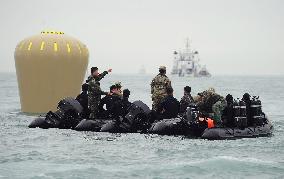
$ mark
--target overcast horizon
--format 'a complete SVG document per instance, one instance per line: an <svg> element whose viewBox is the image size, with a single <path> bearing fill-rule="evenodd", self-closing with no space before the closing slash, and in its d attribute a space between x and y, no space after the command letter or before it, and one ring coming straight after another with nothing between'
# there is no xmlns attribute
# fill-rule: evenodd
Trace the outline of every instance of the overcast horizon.
<svg viewBox="0 0 284 179"><path fill-rule="evenodd" d="M25 0L0 1L0 15L2 27L0 31L0 37L2 41L0 57L0 72L14 72L14 51L18 42L30 36L38 34L43 30L49 29L61 31L80 40L87 45L90 54L89 66L98 66L101 70L112 68L114 73L128 73L133 74L138 72L141 66L145 66L147 73L156 73L158 66L164 65L171 69L173 60L173 51L183 49L186 37L190 38L191 46L199 52L201 61L213 75L284 75L283 65L284 49L284 1L278 0L217 0L213 1L207 0L196 1L184 0L157 0L153 1L123 0L119 1L109 0L104 1L88 0L83 1L67 0L57 1L53 0L47 1Z"/></svg>

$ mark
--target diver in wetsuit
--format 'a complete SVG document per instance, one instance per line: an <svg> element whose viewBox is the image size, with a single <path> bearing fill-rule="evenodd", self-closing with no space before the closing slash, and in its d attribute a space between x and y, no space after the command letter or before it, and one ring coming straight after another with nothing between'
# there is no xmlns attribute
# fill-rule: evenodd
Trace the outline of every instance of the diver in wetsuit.
<svg viewBox="0 0 284 179"><path fill-rule="evenodd" d="M225 99L226 101L226 105L223 111L222 117L222 121L225 126L230 127L235 127L234 118L234 108L233 110L234 105L233 96L230 94L228 94Z"/></svg>
<svg viewBox="0 0 284 179"><path fill-rule="evenodd" d="M76 98L76 100L80 103L83 108L83 112L80 114L82 118L88 118L90 113L90 111L88 107L88 92L87 94L88 88L88 84L84 83L82 86L82 91Z"/></svg>
<svg viewBox="0 0 284 179"><path fill-rule="evenodd" d="M166 90L167 96L163 99L158 107L158 109L157 111L160 116L160 119L169 119L177 117L179 112L180 106L180 105L179 101L175 98L173 96L173 88L171 87L167 87Z"/></svg>
<svg viewBox="0 0 284 179"><path fill-rule="evenodd" d="M254 123L251 111L250 108L251 110L250 106L251 108L251 101L250 97L252 97L247 93L246 92L243 96L242 101L244 101L246 105L246 109L247 123L248 126L253 126L254 124Z"/></svg>
<svg viewBox="0 0 284 179"><path fill-rule="evenodd" d="M184 88L184 96L181 98L180 103L180 113L183 114L186 112L187 107L188 107L192 104L194 103L193 96L192 98L191 91L191 87L187 86L185 87Z"/></svg>
<svg viewBox="0 0 284 179"><path fill-rule="evenodd" d="M99 106L100 114L99 116L102 118L107 118L112 117L117 114L114 108L116 103L119 101L121 101L121 98L117 89L116 85L112 85L110 88L110 90L109 94L105 96L105 97L101 99ZM104 109L104 105L105 107L107 109Z"/></svg>
<svg viewBox="0 0 284 179"><path fill-rule="evenodd" d="M123 118L129 113L129 109L132 104L133 103L129 102L130 91L128 89L124 89L122 95L122 99L118 100L117 100L113 103L112 112L112 116L114 119L118 119ZM118 95L120 96L120 91L118 91Z"/></svg>
<svg viewBox="0 0 284 179"><path fill-rule="evenodd" d="M123 92L123 97L121 101L120 101L118 105L120 106L120 111L118 111L121 116L125 116L128 112L128 110L132 103L130 102L129 101L130 91L128 89L124 89Z"/></svg>

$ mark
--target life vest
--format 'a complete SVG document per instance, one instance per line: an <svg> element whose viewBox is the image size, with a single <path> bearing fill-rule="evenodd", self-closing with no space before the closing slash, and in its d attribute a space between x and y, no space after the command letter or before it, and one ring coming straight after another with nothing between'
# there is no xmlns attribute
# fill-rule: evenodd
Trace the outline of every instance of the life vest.
<svg viewBox="0 0 284 179"><path fill-rule="evenodd" d="M214 121L210 118L206 118L208 128L214 128Z"/></svg>

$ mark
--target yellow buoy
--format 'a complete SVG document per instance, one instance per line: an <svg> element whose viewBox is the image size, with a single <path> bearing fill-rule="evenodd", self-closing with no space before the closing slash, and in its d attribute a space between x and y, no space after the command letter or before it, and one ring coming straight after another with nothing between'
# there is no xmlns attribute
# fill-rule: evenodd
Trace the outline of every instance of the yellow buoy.
<svg viewBox="0 0 284 179"><path fill-rule="evenodd" d="M80 93L81 85L84 79L84 78L88 64L88 59L89 55L87 47L78 40L66 35L62 32L48 31L43 31L41 34L30 37L20 42L16 47L14 56L21 104L21 108L23 112L36 113L44 113L50 110L55 110L60 99L67 97L74 97Z"/></svg>

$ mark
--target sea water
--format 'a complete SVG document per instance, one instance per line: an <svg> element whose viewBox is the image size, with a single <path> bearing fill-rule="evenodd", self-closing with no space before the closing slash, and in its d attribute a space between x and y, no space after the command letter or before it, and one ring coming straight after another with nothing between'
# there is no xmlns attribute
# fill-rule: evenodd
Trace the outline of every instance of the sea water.
<svg viewBox="0 0 284 179"><path fill-rule="evenodd" d="M0 73L0 178L134 178L238 178L284 178L284 109L283 105L284 99L284 76L218 76L210 78L183 78L171 77L175 98L181 99L183 92L183 87L187 85L192 86L192 93L196 94L213 86L217 92L224 96L229 93L236 97L241 97L245 92L259 96L262 101L263 109L268 115L274 126L274 132L272 137L253 138L233 140L213 141L198 139L190 139L179 136L165 136L141 134L118 134L87 132L78 132L73 130L51 129L31 129L26 126L37 116L20 112L20 103L16 75L12 73ZM151 106L150 83L154 75L118 75L110 74L101 81L102 90L107 91L110 85L117 81L121 81L124 88L131 89L131 101L140 100Z"/></svg>

